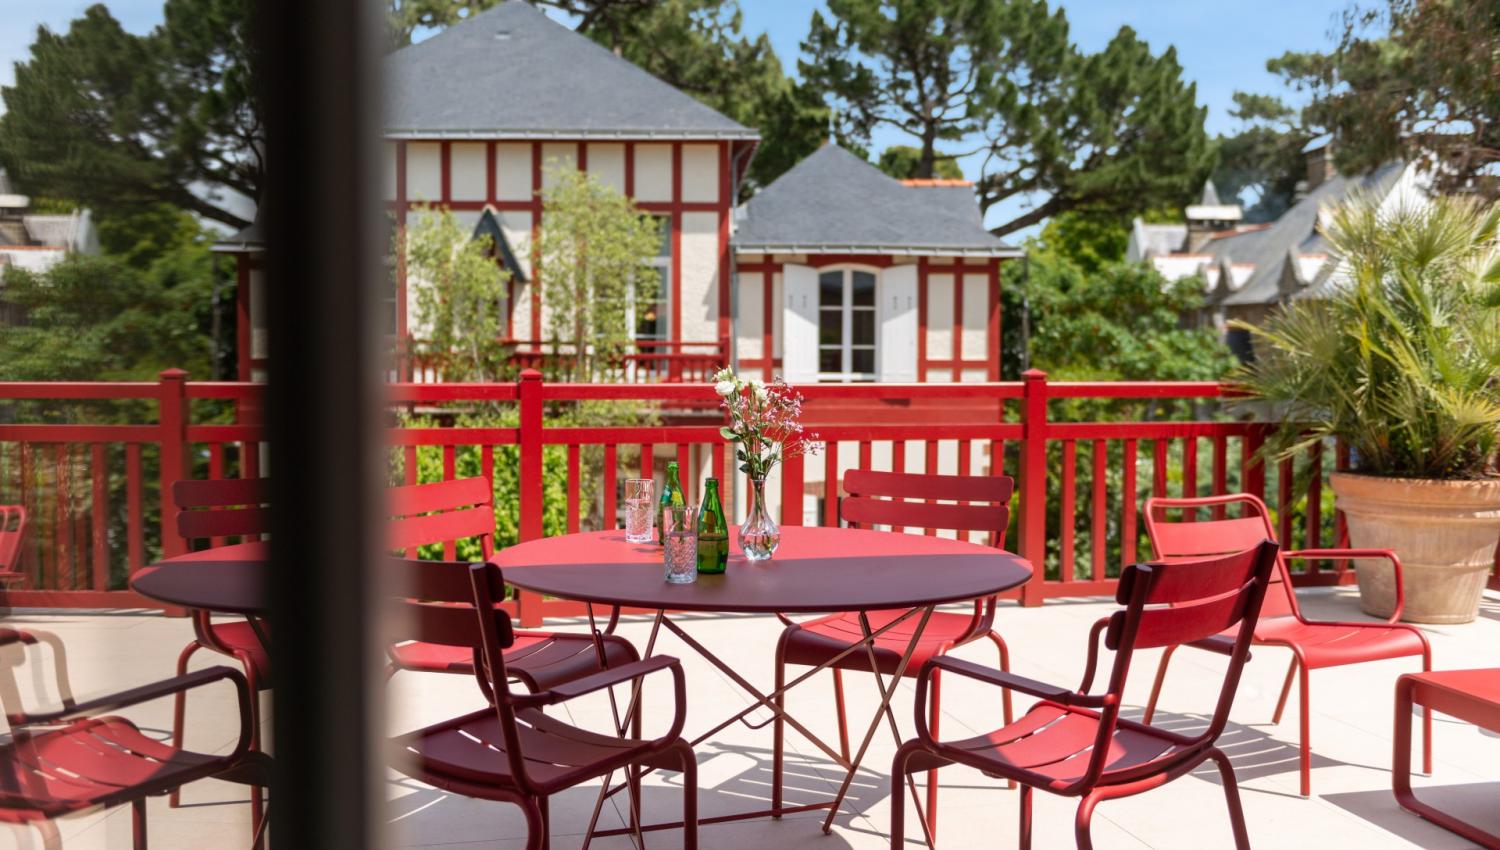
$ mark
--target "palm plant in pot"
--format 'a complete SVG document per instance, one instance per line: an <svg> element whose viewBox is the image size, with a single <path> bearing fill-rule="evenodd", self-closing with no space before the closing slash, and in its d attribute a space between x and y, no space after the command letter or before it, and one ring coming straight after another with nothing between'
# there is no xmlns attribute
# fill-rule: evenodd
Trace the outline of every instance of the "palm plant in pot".
<svg viewBox="0 0 1500 850"><path fill-rule="evenodd" d="M1266 446L1265 459L1303 458L1329 438L1341 439L1350 451L1350 470L1333 473L1330 481L1354 547L1393 550L1403 563L1406 621L1457 624L1474 619L1500 540L1500 477L1495 466L1500 424L1500 209L1465 200L1439 197L1425 206L1383 209L1372 199L1358 199L1336 210L1325 233L1339 263L1328 297L1294 300L1259 326L1240 324L1255 336L1257 357L1236 376L1248 395L1269 404L1280 424ZM1374 616L1389 616L1395 605L1394 569L1384 561L1358 562L1361 609Z"/></svg>

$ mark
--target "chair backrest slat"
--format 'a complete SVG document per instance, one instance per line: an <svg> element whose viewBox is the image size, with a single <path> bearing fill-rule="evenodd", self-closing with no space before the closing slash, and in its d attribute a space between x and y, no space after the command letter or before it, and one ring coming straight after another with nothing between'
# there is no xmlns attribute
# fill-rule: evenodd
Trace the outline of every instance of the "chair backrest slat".
<svg viewBox="0 0 1500 850"><path fill-rule="evenodd" d="M442 645L481 648L484 642L475 607L475 570L466 562L391 558L393 573L390 588L397 598L399 634L391 636L397 641L415 640ZM503 650L512 645L513 634L509 616L501 609L495 607L495 626ZM505 590L498 568L477 571L484 581L491 583L486 589L494 600L504 600Z"/></svg>
<svg viewBox="0 0 1500 850"><path fill-rule="evenodd" d="M1264 540L1277 540L1266 505L1252 494L1189 498L1149 497L1144 508L1146 529L1156 559L1167 562L1235 553L1252 547ZM1261 617L1300 616L1299 608L1284 560L1279 555L1261 613ZM1169 518L1169 511L1180 511L1185 515L1216 508L1226 510L1237 505L1243 512L1241 516L1199 520L1190 522Z"/></svg>
<svg viewBox="0 0 1500 850"><path fill-rule="evenodd" d="M896 473L854 469L845 472L843 488L848 495L840 503L840 514L845 521L857 526L883 525L960 531L978 531L992 534L994 545L1002 546L1009 521L1009 501L1014 490L1014 481L1007 476L976 476ZM945 504L940 502L915 500L936 500L984 504Z"/></svg>
<svg viewBox="0 0 1500 850"><path fill-rule="evenodd" d="M388 508L387 541L391 549L404 551L415 547L474 537L478 538L485 558L493 554L494 513L491 480L482 476L425 484L408 485L389 488L387 492Z"/></svg>
<svg viewBox="0 0 1500 850"><path fill-rule="evenodd" d="M19 572L20 568L19 562L22 543L27 530L28 516L23 505L0 505L0 573L10 573Z"/></svg>
<svg viewBox="0 0 1500 850"><path fill-rule="evenodd" d="M172 499L177 509L175 524L179 535L189 540L223 537L245 537L270 533L270 486L268 478L249 479L185 480L173 483Z"/></svg>

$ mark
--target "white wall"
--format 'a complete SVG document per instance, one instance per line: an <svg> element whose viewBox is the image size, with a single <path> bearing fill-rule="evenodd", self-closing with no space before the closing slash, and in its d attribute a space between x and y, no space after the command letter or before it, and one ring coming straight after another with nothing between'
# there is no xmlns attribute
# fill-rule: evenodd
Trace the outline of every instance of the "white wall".
<svg viewBox="0 0 1500 850"><path fill-rule="evenodd" d="M450 148L450 197L457 201L480 201L487 200L487 182L488 162L487 145L483 143L464 143L454 142Z"/></svg>

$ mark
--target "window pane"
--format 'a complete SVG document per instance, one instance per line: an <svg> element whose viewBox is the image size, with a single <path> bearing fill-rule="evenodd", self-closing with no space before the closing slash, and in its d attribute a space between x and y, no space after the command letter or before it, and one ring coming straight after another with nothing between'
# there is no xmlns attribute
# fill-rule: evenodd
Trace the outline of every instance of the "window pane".
<svg viewBox="0 0 1500 850"><path fill-rule="evenodd" d="M819 371L826 373L837 373L842 372L842 352L838 349L825 349L820 350L819 361Z"/></svg>
<svg viewBox="0 0 1500 850"><path fill-rule="evenodd" d="M873 373L875 370L875 352L871 349L857 349L851 352L852 358L852 371L856 373Z"/></svg>
<svg viewBox="0 0 1500 850"><path fill-rule="evenodd" d="M856 306L875 306L875 277L872 273L855 270L852 274L852 304Z"/></svg>
<svg viewBox="0 0 1500 850"><path fill-rule="evenodd" d="M658 226L661 239L659 246L658 256L663 257L670 258L671 254L671 216L657 216L655 219Z"/></svg>
<svg viewBox="0 0 1500 850"><path fill-rule="evenodd" d="M820 307L843 307L843 273L838 271L822 272L819 277Z"/></svg>
<svg viewBox="0 0 1500 850"><path fill-rule="evenodd" d="M819 343L823 345L839 345L842 341L842 311L836 310L822 309L820 315Z"/></svg>
<svg viewBox="0 0 1500 850"><path fill-rule="evenodd" d="M873 310L851 310L852 340L853 345L875 345L875 314Z"/></svg>

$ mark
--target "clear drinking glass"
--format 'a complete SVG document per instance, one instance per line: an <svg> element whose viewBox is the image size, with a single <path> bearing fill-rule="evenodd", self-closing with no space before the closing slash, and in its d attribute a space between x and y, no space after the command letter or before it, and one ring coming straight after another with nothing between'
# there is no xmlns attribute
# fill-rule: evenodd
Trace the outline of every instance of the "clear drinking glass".
<svg viewBox="0 0 1500 850"><path fill-rule="evenodd" d="M693 583L697 577L697 507L690 505L666 505L662 510L665 580L670 583Z"/></svg>
<svg viewBox="0 0 1500 850"><path fill-rule="evenodd" d="M654 517L655 505L653 497L654 484L651 479L627 479L625 483L625 514L626 538L628 542L641 543L654 542Z"/></svg>

